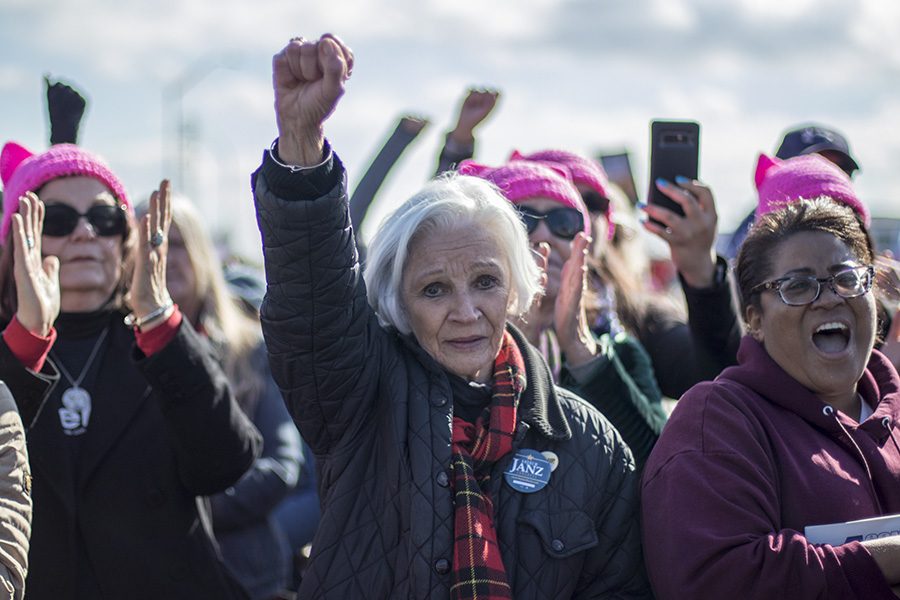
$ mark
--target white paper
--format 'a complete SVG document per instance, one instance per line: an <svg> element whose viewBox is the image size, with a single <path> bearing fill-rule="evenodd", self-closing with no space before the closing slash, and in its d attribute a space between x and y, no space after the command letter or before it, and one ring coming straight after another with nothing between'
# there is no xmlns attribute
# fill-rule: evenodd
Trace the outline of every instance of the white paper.
<svg viewBox="0 0 900 600"><path fill-rule="evenodd" d="M809 542L816 544L829 544L834 546L844 544L853 541L865 541L900 535L900 514L896 514L847 522L812 526L805 527L805 536Z"/></svg>

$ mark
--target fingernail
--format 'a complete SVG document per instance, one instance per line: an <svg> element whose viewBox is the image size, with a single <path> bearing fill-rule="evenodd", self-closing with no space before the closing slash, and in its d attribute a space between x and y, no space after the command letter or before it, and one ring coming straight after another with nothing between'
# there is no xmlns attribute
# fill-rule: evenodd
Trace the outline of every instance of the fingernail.
<svg viewBox="0 0 900 600"><path fill-rule="evenodd" d="M667 187L669 184L665 179L661 178L657 178L655 181L656 185L660 187Z"/></svg>
<svg viewBox="0 0 900 600"><path fill-rule="evenodd" d="M681 184L687 184L691 182L691 180L683 176L679 175L675 177L675 179L676 183Z"/></svg>

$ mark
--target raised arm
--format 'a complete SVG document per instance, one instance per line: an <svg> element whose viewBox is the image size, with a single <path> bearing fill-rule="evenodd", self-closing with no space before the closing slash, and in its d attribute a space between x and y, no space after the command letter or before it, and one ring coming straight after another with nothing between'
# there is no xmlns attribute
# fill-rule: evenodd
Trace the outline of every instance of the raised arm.
<svg viewBox="0 0 900 600"><path fill-rule="evenodd" d="M272 60L276 115L280 137L272 151L265 154L262 166L253 177L258 222L262 235L268 289L260 313L273 376L304 439L317 454L328 454L344 440L354 440L354 431L365 426L379 366L373 343L383 336L368 302L349 219L343 167L324 139L323 123L337 105L353 63L353 53L334 36L327 35L316 41L293 40Z"/></svg>
<svg viewBox="0 0 900 600"><path fill-rule="evenodd" d="M301 37L293 38L284 49L273 57L273 82L276 118L279 133L278 152L282 161L289 165L301 167L315 166L322 161L324 145L324 122L334 111L345 90L345 83L353 70L353 52L333 35L327 34L317 41L310 42Z"/></svg>
<svg viewBox="0 0 900 600"><path fill-rule="evenodd" d="M350 198L350 211L351 221L356 232L360 232L366 215L377 193L388 174L402 154L413 140L421 133L428 123L427 119L410 115L401 117L394 130L372 162L355 188ZM362 252L363 247L357 235L357 244Z"/></svg>
<svg viewBox="0 0 900 600"><path fill-rule="evenodd" d="M684 212L683 217L661 206L644 205L645 212L652 218L661 222L662 226L649 221L644 223L645 228L665 241L670 247L672 261L678 270L688 310L687 331L673 331L666 339L670 340L671 346L663 348L655 355L690 357L688 364L683 364L676 370L657 369L660 385L666 395L676 398L697 382L714 379L725 367L736 364L736 357L741 335L741 327L727 271L727 263L714 252L717 223L717 212L711 188L700 182L679 178L675 183L664 181L657 182L658 189L678 204Z"/></svg>
<svg viewBox="0 0 900 600"><path fill-rule="evenodd" d="M440 153L436 175L452 170L462 161L473 157L475 146L475 130L493 111L500 96L500 91L492 89L469 89L461 104L456 125L447 135L445 139L445 144Z"/></svg>

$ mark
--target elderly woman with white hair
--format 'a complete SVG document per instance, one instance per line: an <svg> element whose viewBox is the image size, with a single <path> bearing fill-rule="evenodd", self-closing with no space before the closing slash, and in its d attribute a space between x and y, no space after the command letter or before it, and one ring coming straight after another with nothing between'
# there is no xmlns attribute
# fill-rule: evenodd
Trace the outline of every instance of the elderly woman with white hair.
<svg viewBox="0 0 900 600"><path fill-rule="evenodd" d="M353 54L337 37L327 35L316 41L292 40L273 60L276 115L280 135L253 178L258 220L262 232L268 284L261 314L272 369L293 417L317 458L323 512L299 593L302 598L649 598L638 539L634 462L626 444L598 411L571 393L554 386L546 363L507 319L525 312L540 289L540 277L520 218L491 183L464 176L451 176L432 182L390 216L370 244L365 278L361 273L349 218L344 169L324 138L323 123L336 106L353 65ZM573 257L566 274L582 278L584 254Z"/></svg>

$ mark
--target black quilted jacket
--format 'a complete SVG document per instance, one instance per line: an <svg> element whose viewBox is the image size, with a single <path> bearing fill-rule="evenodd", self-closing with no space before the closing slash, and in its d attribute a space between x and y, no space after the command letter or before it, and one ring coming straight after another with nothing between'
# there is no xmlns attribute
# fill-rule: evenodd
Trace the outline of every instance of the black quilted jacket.
<svg viewBox="0 0 900 600"><path fill-rule="evenodd" d="M448 485L451 454L452 393L444 370L413 341L381 327L368 304L349 218L344 181L322 197L312 199L299 188L287 200L271 193L267 164L254 175L257 216L263 238L268 290L262 309L263 326L273 373L296 423L318 459L322 516L300 592L300 598L450 598L453 533L453 503ZM533 494L519 493L503 482L511 454L497 464L492 477L496 527L508 576L516 599L601 598L649 598L642 562L637 517L636 475L632 456L618 434L595 408L565 390L553 386L545 363L517 331L511 330L525 356L528 381L520 406L515 447L556 452L560 461L547 487ZM336 157L331 168L343 169Z"/></svg>

